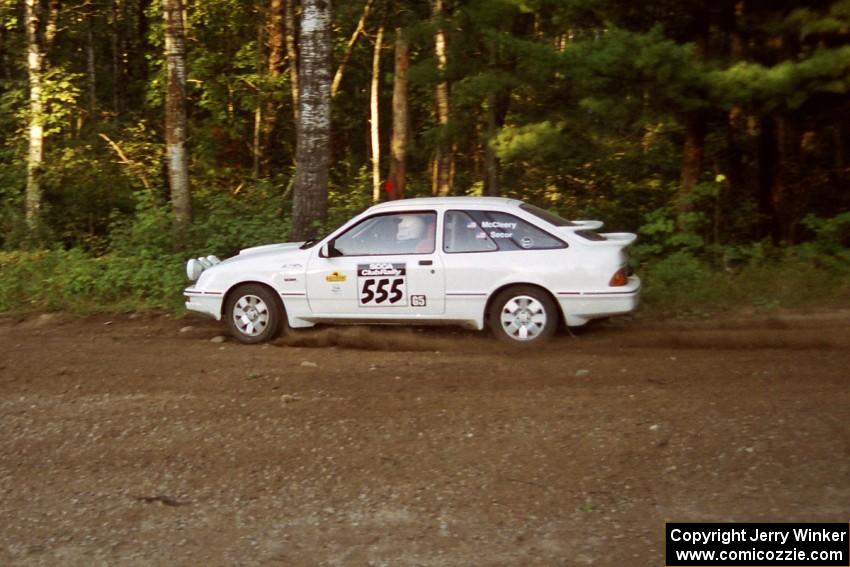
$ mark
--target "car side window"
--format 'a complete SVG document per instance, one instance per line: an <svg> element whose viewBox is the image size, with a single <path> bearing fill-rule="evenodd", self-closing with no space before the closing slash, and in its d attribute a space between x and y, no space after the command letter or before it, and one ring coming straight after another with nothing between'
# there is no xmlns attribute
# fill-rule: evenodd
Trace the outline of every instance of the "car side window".
<svg viewBox="0 0 850 567"><path fill-rule="evenodd" d="M500 251L523 250L535 250L567 248L566 243L545 231L513 215L504 212L469 210L468 214L477 225L495 244Z"/></svg>
<svg viewBox="0 0 850 567"><path fill-rule="evenodd" d="M399 254L429 254L435 251L435 242L436 213L431 211L379 214L365 219L346 231L334 240L334 246L338 253L344 256L392 255Z"/></svg>
<svg viewBox="0 0 850 567"><path fill-rule="evenodd" d="M443 248L446 253L488 252L498 250L498 247L479 225L467 212L459 211L446 211L444 222Z"/></svg>

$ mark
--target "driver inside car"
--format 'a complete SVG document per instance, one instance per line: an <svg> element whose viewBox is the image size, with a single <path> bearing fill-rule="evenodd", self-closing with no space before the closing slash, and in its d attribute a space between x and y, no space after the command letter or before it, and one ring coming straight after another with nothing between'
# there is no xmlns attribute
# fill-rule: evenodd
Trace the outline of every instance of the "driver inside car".
<svg viewBox="0 0 850 567"><path fill-rule="evenodd" d="M428 223L419 215L402 215L396 229L396 239L399 251L410 253L428 253L433 251L434 239L434 230L433 223Z"/></svg>

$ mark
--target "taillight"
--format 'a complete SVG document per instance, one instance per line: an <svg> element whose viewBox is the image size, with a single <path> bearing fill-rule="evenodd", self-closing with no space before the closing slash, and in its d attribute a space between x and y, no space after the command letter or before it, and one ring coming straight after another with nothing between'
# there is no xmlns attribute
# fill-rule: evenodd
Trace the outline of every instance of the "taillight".
<svg viewBox="0 0 850 567"><path fill-rule="evenodd" d="M625 267L616 271L609 281L609 287L617 287L624 286L628 284L628 275L629 269Z"/></svg>

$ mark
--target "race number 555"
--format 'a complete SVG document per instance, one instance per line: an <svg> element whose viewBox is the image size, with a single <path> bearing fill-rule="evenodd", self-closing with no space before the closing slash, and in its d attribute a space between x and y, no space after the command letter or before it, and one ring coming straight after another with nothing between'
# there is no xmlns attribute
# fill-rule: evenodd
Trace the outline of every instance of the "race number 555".
<svg viewBox="0 0 850 567"><path fill-rule="evenodd" d="M382 305L384 304L395 305L401 302L405 299L405 277L383 277L381 278L365 278L361 279L361 285L359 301L361 305Z"/></svg>
<svg viewBox="0 0 850 567"><path fill-rule="evenodd" d="M357 272L358 280L358 304L362 307L395 306L407 306L406 275L406 265L402 263L377 262L368 264L359 264Z"/></svg>

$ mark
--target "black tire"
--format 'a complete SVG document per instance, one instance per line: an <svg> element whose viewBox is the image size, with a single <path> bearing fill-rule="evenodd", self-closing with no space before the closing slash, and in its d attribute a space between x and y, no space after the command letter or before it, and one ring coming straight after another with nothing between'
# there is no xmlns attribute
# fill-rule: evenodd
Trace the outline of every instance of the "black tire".
<svg viewBox="0 0 850 567"><path fill-rule="evenodd" d="M501 341L516 345L527 346L543 343L552 337L556 330L560 319L556 304L547 293L536 287L525 285L515 285L499 292L490 305L489 314L489 323L491 331Z"/></svg>
<svg viewBox="0 0 850 567"><path fill-rule="evenodd" d="M280 332L285 315L280 300L270 288L257 284L246 284L240 286L228 295L222 315L230 333L237 341L247 344L254 344L268 341L274 339Z"/></svg>

